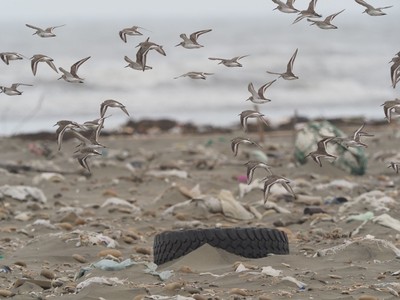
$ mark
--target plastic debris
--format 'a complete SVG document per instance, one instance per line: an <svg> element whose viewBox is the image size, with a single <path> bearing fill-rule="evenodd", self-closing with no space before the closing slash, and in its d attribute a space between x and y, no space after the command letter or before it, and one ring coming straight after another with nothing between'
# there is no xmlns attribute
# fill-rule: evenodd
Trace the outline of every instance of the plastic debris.
<svg viewBox="0 0 400 300"><path fill-rule="evenodd" d="M119 278L115 277L108 278L106 277L91 277L79 283L76 287L76 291L78 292L83 289L94 283L98 284L102 284L111 286L116 285L120 285L125 284L126 280L120 280Z"/></svg>
<svg viewBox="0 0 400 300"><path fill-rule="evenodd" d="M277 277L282 275L282 271L281 270L277 270L271 267L272 266L268 266L266 267L262 267L262 269L261 273L265 274L272 277Z"/></svg>
<svg viewBox="0 0 400 300"><path fill-rule="evenodd" d="M241 220L247 220L254 219L254 215L243 207L243 205L235 199L232 193L228 190L221 190L218 196L218 198L221 202L223 214L228 217Z"/></svg>
<svg viewBox="0 0 400 300"><path fill-rule="evenodd" d="M5 266L1 266L0 269L0 273L11 273L12 271L10 267L3 265Z"/></svg>
<svg viewBox="0 0 400 300"><path fill-rule="evenodd" d="M42 203L46 203L47 199L42 190L38 188L34 187L20 185L14 186L5 185L0 187L0 199L2 199L6 197L10 197L17 200L24 201L31 200L38 201Z"/></svg>
<svg viewBox="0 0 400 300"><path fill-rule="evenodd" d="M128 202L127 200L118 198L116 197L110 197L112 198L108 198L101 206L101 207L105 207L111 205L115 205L126 206L132 209L132 211L138 213L140 212L140 208Z"/></svg>
<svg viewBox="0 0 400 300"><path fill-rule="evenodd" d="M172 176L185 179L188 177L188 173L185 171L173 169L171 170L151 170L146 173L146 175L153 176L157 178L161 178L172 177Z"/></svg>
<svg viewBox="0 0 400 300"><path fill-rule="evenodd" d="M378 216L373 219L373 222L381 225L387 227L391 228L397 231L400 231L400 221L394 218L387 214L383 214L379 216Z"/></svg>
<svg viewBox="0 0 400 300"><path fill-rule="evenodd" d="M137 264L137 263L129 258L121 262L117 262L113 260L105 259L103 259L97 262L92 264L91 266L98 269L109 271L117 271L125 269L129 267Z"/></svg>
<svg viewBox="0 0 400 300"><path fill-rule="evenodd" d="M297 131L295 142L295 151L294 156L296 161L301 164L305 164L307 161L306 157L310 152L315 150L318 141L325 137L346 137L346 135L339 129L328 121L313 121L304 125L301 130ZM367 166L367 158L363 148L347 148L337 143L329 143L327 146L327 152L337 157L337 158L332 164L337 167L354 175L362 175L365 173Z"/></svg>
<svg viewBox="0 0 400 300"><path fill-rule="evenodd" d="M352 221L366 221L370 220L374 218L374 213L372 212L367 212L365 213L356 215L352 215L347 218L346 220L347 222Z"/></svg>
<svg viewBox="0 0 400 300"><path fill-rule="evenodd" d="M172 270L168 270L160 272L156 271L156 270L158 266L154 263L150 262L145 264L147 268L147 269L144 270L144 272L152 275L157 276L163 281L164 281L170 278L174 273L174 271Z"/></svg>

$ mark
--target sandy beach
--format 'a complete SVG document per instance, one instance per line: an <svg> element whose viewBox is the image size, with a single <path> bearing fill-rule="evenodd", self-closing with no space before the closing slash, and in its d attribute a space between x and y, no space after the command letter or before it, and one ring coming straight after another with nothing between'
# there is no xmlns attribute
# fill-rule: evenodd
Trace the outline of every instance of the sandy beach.
<svg viewBox="0 0 400 300"><path fill-rule="evenodd" d="M366 140L368 147L365 151L368 161L367 172L362 176L351 175L324 160L322 169L310 159L302 166L295 162L293 152L294 130L269 131L265 133L264 150L274 173L288 177L297 196L295 200L282 187L274 186L266 206L262 202L262 189L247 190L247 184L238 182L247 174L243 163L257 158L256 147L242 146L235 158L232 153L230 139L245 135L238 127L224 133L182 134L176 129L164 134L152 129L146 134L102 135L101 142L107 146L102 156L88 160L93 175L87 177L84 170L72 156L76 143L73 139L66 140L58 152L56 139L34 139L10 137L0 139L0 225L0 296L15 299L296 299L398 299L400 291L400 250L399 175L387 166L389 161L395 159L400 141L393 126L369 126L367 131L375 136ZM159 266L153 264L153 241L156 234L170 230L215 227L262 227L282 229L289 238L290 255L277 255L256 259L243 258L206 244L191 253ZM190 199L204 199L208 197L233 203L248 212L245 218L235 210L211 211L204 201ZM98 263L103 259L130 264L119 270L105 270ZM348 133L359 126L349 125L339 128ZM262 170L256 170L255 178L264 177ZM257 133L246 134L257 141Z"/></svg>

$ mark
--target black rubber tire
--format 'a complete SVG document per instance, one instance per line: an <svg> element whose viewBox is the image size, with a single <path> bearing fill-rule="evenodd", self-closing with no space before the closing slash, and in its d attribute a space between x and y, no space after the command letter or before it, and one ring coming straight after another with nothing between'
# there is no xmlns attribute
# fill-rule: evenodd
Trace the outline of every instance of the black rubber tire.
<svg viewBox="0 0 400 300"><path fill-rule="evenodd" d="M289 248L288 239L286 233L277 229L249 227L251 228L237 228L220 228L168 231L163 232L155 236L153 247L154 263L160 265L185 255L207 243L214 247L220 248L234 254L248 258L259 258L267 256L269 254L289 254Z"/></svg>

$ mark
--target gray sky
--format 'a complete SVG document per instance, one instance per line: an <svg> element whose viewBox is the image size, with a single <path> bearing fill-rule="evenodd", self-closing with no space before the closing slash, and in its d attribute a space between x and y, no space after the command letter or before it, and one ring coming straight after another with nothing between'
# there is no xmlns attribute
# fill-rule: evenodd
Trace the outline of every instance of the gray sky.
<svg viewBox="0 0 400 300"><path fill-rule="evenodd" d="M240 14L248 16L263 14L268 15L280 13L272 10L276 5L270 0L244 0L240 1L236 0L204 0L200 1L186 0L115 0L111 1L91 0L70 0L66 1L44 0L11 0L2 2L1 19L4 20L9 19L13 20L20 19L39 20L68 18L72 17L85 19L95 17L109 17L111 18L128 16L140 18L154 18L162 16L167 18L188 16L191 17L195 16L200 17L214 16L227 17ZM327 15L338 11L345 8L347 14L352 13L356 13L360 14L364 9L352 0L320 0L317 4L317 12ZM397 1L391 0L368 0L372 5L377 6L395 5ZM305 9L308 5L309 0L297 0L294 5L300 9ZM387 11L388 14L399 13L399 9L395 7Z"/></svg>

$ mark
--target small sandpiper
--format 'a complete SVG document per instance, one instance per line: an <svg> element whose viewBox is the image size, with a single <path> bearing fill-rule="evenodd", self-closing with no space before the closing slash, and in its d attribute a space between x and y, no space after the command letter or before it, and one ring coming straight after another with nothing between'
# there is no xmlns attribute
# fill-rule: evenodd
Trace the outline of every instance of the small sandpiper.
<svg viewBox="0 0 400 300"><path fill-rule="evenodd" d="M367 8L362 12L365 13L366 13L371 16L382 16L387 14L381 11L384 9L391 8L393 6L388 6L376 8L371 5L367 3L363 0L355 0L357 3Z"/></svg>
<svg viewBox="0 0 400 300"><path fill-rule="evenodd" d="M392 59L389 63L393 62L392 66L390 68L390 74L392 83L392 87L395 88L397 84L400 80L400 51L396 56L392 58Z"/></svg>
<svg viewBox="0 0 400 300"><path fill-rule="evenodd" d="M80 165L84 168L91 174L91 171L87 161L88 158L92 156L98 156L103 154L97 150L93 148L88 147L84 147L79 149L78 149L73 156L73 157L77 159Z"/></svg>
<svg viewBox="0 0 400 300"><path fill-rule="evenodd" d="M0 57L3 62L8 65L9 65L9 62L13 60L21 60L25 57L24 56L18 53L14 52L2 52L1 54L0 52Z"/></svg>
<svg viewBox="0 0 400 300"><path fill-rule="evenodd" d="M267 73L277 75L279 75L278 79L279 78L281 77L286 80L294 80L299 78L297 76L293 74L293 65L298 52L298 49L296 49L294 53L288 63L286 72L282 73L279 73L267 71Z"/></svg>
<svg viewBox="0 0 400 300"><path fill-rule="evenodd" d="M290 185L290 180L282 176L276 175L270 175L266 177L261 180L264 181L264 186L263 190L264 196L264 204L267 202L269 195L271 187L275 184L281 184L295 199L297 198L293 190Z"/></svg>
<svg viewBox="0 0 400 300"><path fill-rule="evenodd" d="M153 42L150 42L148 37L144 42L139 43L136 47L140 47L136 54L136 64L132 64L132 65L134 69L140 66L142 66L142 71L144 71L148 69L152 68L146 65L147 57L148 54L150 50L154 50L161 54L161 55L166 56L166 54L162 46Z"/></svg>
<svg viewBox="0 0 400 300"><path fill-rule="evenodd" d="M398 175L400 168L400 162L393 162L392 160L388 166L388 168L393 168L393 170L395 170Z"/></svg>
<svg viewBox="0 0 400 300"><path fill-rule="evenodd" d="M244 111L243 111L239 114L240 118L240 122L245 132L247 132L247 122L249 118L255 118L261 121L268 126L270 126L269 125L265 119L262 117L265 115L255 110L246 110Z"/></svg>
<svg viewBox="0 0 400 300"><path fill-rule="evenodd" d="M321 168L322 166L322 162L321 164L320 158L331 158L336 159L336 156L330 155L332 154L327 153L326 147L328 142L332 141L336 138L334 137L326 137L317 142L317 149L318 150L310 152L310 153L304 157L307 158L309 155Z"/></svg>
<svg viewBox="0 0 400 300"><path fill-rule="evenodd" d="M193 71L192 72L188 72L179 76L173 78L176 79L177 79L181 77L188 77L192 79L201 79L205 80L207 77L205 76L213 75L214 73L201 72Z"/></svg>
<svg viewBox="0 0 400 300"><path fill-rule="evenodd" d="M153 68L150 66L146 66L148 65L143 66L143 55L139 55L140 60L139 61L134 61L127 56L124 56L124 60L129 64L125 66L125 68L129 67L135 70L143 71L147 70L151 70Z"/></svg>
<svg viewBox="0 0 400 300"><path fill-rule="evenodd" d="M234 154L234 156L237 156L240 143L241 144L243 144L254 145L262 149L262 148L258 143L247 138L240 137L236 137L231 140L231 147L232 151Z"/></svg>
<svg viewBox="0 0 400 300"><path fill-rule="evenodd" d="M247 184L250 184L252 181L254 173L257 168L261 168L265 170L271 175L272 175L271 169L270 171L271 166L270 166L264 162L258 161L248 161L245 165L247 168Z"/></svg>
<svg viewBox="0 0 400 300"><path fill-rule="evenodd" d="M295 13L299 12L299 10L293 7L293 2L294 4L295 0L287 0L287 2L285 3L279 0L272 0L274 3L278 5L274 10L279 10L280 12L287 13Z"/></svg>
<svg viewBox="0 0 400 300"><path fill-rule="evenodd" d="M74 128L79 128L83 130L86 130L86 128L82 125L74 121L66 120L60 120L53 126L58 126L58 127L56 131L56 136L58 147L59 152L61 149L63 138L63 136L67 130Z"/></svg>
<svg viewBox="0 0 400 300"><path fill-rule="evenodd" d="M317 20L315 20L307 18L307 21L311 22L310 26L311 25L315 25L322 29L337 29L338 27L332 24L331 23L332 20L338 15L344 11L344 9L334 14L332 14L326 17L323 21Z"/></svg>
<svg viewBox="0 0 400 300"><path fill-rule="evenodd" d="M221 61L217 64L222 64L227 67L242 67L242 64L237 61L243 58L248 56L249 55L244 55L242 56L237 56L230 59L217 58L211 57L207 58L210 60L219 60Z"/></svg>
<svg viewBox="0 0 400 300"><path fill-rule="evenodd" d="M100 115L102 119L104 117L108 107L115 108L120 108L128 117L129 115L129 114L126 108L122 103L112 99L109 99L102 102L100 108Z"/></svg>
<svg viewBox="0 0 400 300"><path fill-rule="evenodd" d="M396 98L397 99L385 101L381 106L383 106L385 117L387 119L388 123L390 123L392 118L392 113L394 112L398 114L400 114L400 99Z"/></svg>
<svg viewBox="0 0 400 300"><path fill-rule="evenodd" d="M347 148L352 147L356 148L358 147L362 147L367 148L366 144L361 142L360 137L363 136L369 137L373 137L374 135L361 131L365 128L365 123L364 123L354 132L352 137L344 138L337 137L332 140L337 142L343 146Z"/></svg>
<svg viewBox="0 0 400 300"><path fill-rule="evenodd" d="M137 26L132 26L132 27L121 29L123 30L119 31L119 35L122 41L127 42L127 36L140 36L143 34L137 29L144 29L144 28Z"/></svg>
<svg viewBox="0 0 400 300"><path fill-rule="evenodd" d="M21 95L24 92L17 90L18 86L34 86L30 84L17 83L13 83L11 86L11 87L0 86L0 93L3 93L9 96Z"/></svg>
<svg viewBox="0 0 400 300"><path fill-rule="evenodd" d="M56 36L53 32L54 29L57 28L64 26L65 26L65 24L63 25L56 26L45 28L47 29L43 29L32 25L26 24L27 27L37 30L36 31L33 35L37 34L39 36L43 38L54 37Z"/></svg>
<svg viewBox="0 0 400 300"><path fill-rule="evenodd" d="M37 54L32 57L31 58L31 68L34 75L36 75L38 63L40 62L44 62L48 64L56 73L58 73L57 69L54 64L53 62L54 60L50 57L45 55L39 54Z"/></svg>
<svg viewBox="0 0 400 300"><path fill-rule="evenodd" d="M292 24L294 24L305 18L320 18L321 16L321 15L315 12L315 8L317 1L318 0L311 0L307 9L299 12L299 16L296 18Z"/></svg>
<svg viewBox="0 0 400 300"><path fill-rule="evenodd" d="M62 79L63 79L68 82L73 83L83 83L84 81L84 79L79 77L77 74L77 72L80 66L89 59L90 59L90 56L80 60L72 65L70 68L70 72L67 71L61 67L59 67L59 70L64 74L57 80Z"/></svg>
<svg viewBox="0 0 400 300"><path fill-rule="evenodd" d="M213 29L205 29L207 30L202 30L194 32L195 33L190 34L190 35L189 39L186 34L183 33L179 36L184 40L175 46L181 46L187 49L194 49L204 47L204 46L199 44L197 41L200 35L210 32Z"/></svg>
<svg viewBox="0 0 400 300"><path fill-rule="evenodd" d="M274 80L269 82L261 86L258 90L258 92L256 92L254 87L253 84L254 83L249 83L248 87L248 91L252 94L251 95L246 101L250 101L256 104L261 104L266 103L271 101L271 100L266 98L264 94L267 88L269 88L276 80L277 79Z"/></svg>

